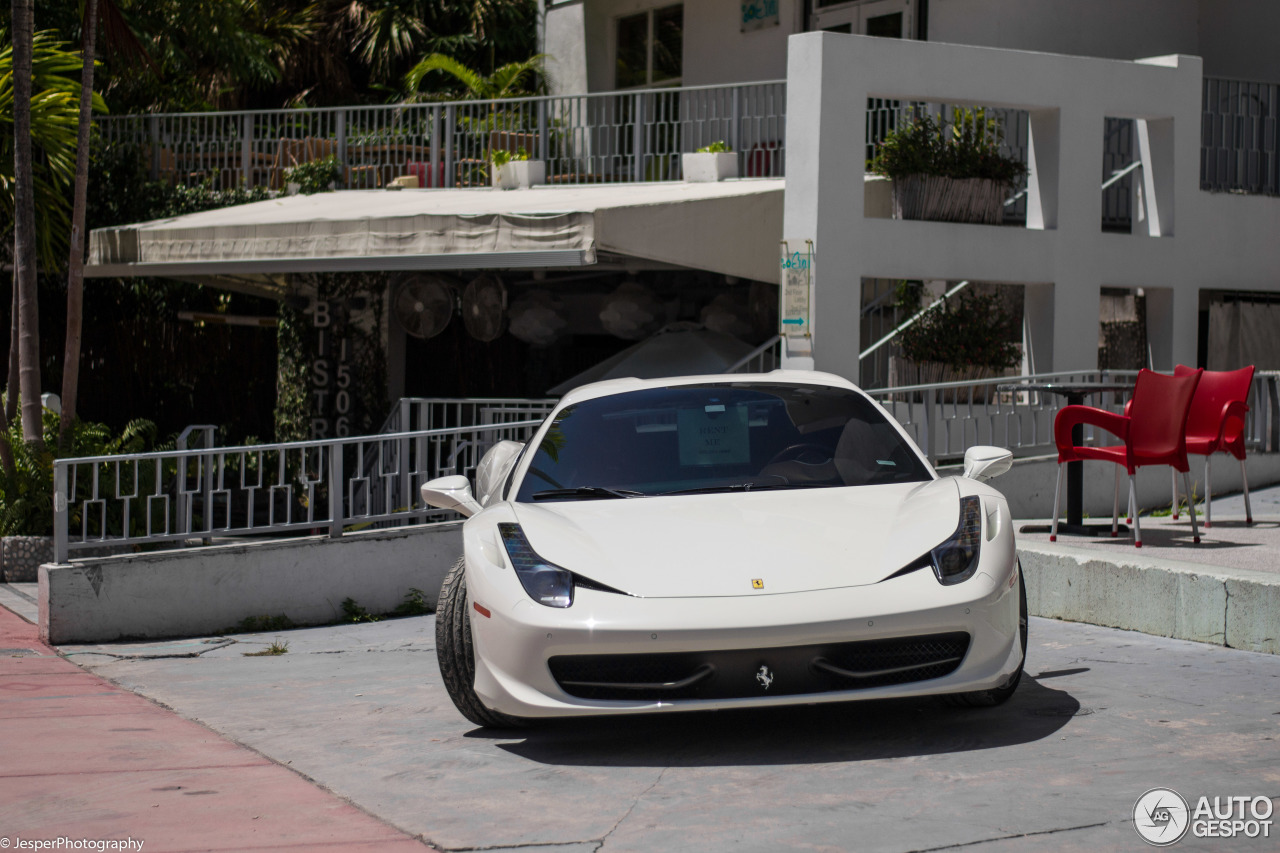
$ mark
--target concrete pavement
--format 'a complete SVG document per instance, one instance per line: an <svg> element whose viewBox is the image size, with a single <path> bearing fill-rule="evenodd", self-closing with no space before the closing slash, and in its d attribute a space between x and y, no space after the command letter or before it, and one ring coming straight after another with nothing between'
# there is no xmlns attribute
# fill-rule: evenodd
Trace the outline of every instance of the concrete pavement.
<svg viewBox="0 0 1280 853"><path fill-rule="evenodd" d="M78 667L37 640L36 626L0 607L0 846L17 849L19 842L69 837L74 840L140 839L148 851L237 850L329 850L407 853L429 848L272 759Z"/></svg>
<svg viewBox="0 0 1280 853"><path fill-rule="evenodd" d="M1082 625L1033 618L1026 679L1009 704L997 709L956 709L921 700L553 723L526 731L485 731L468 724L451 705L435 668L433 616L240 637L190 658L195 642L63 648L71 659L290 766L404 831L444 850L605 851L919 851L940 849L1130 851L1146 849L1132 827L1132 805L1149 788L1168 785L1186 796L1280 796L1280 657ZM1274 851L1271 840L1183 840L1177 849ZM289 653L276 657L244 657L276 640L289 642Z"/></svg>

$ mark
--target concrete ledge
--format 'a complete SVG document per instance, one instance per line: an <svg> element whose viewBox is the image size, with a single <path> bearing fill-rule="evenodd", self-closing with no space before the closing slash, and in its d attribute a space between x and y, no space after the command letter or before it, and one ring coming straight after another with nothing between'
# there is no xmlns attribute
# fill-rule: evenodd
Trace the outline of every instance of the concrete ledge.
<svg viewBox="0 0 1280 853"><path fill-rule="evenodd" d="M1018 458L1010 471L989 483L1006 495L1014 519L1051 518L1057 472L1056 455ZM1116 466L1111 463L1088 461L1084 463L1083 496L1084 512L1096 518L1111 518ZM1163 465L1139 468L1136 479L1138 504L1144 509L1168 508L1171 503L1171 469ZM1280 482L1280 453L1250 453L1245 460L1251 491ZM1211 468L1214 495L1222 498L1242 489L1239 463L1232 457L1218 453ZM1202 500L1204 495L1204 456L1191 456L1190 477L1196 496ZM962 465L950 465L937 468L943 476L961 474ZM1121 509L1123 513L1127 497L1127 476L1122 473L1121 490ZM1066 485L1063 489L1062 518L1066 515ZM1182 486L1179 478L1180 498Z"/></svg>
<svg viewBox="0 0 1280 853"><path fill-rule="evenodd" d="M1217 644L1245 650L1280 654L1280 577L1266 573L1139 556L1101 558L1093 551L1060 545L1037 544L1017 547L1026 579L1029 611L1034 615L1124 629L1160 636Z"/></svg>
<svg viewBox="0 0 1280 853"><path fill-rule="evenodd" d="M39 623L41 640L52 643L99 642L138 638L158 638L211 635L231 629L248 617L285 615L296 625L322 624L342 618L341 602L349 597L371 613L389 612L402 602L411 588L420 588L433 608L443 577L462 551L460 522L351 534L338 539L319 537L120 556L39 567Z"/></svg>

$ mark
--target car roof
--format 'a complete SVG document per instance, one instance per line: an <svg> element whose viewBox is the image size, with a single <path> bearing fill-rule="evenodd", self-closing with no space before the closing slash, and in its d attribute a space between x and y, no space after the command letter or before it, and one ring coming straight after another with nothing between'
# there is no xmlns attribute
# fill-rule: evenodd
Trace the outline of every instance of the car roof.
<svg viewBox="0 0 1280 853"><path fill-rule="evenodd" d="M781 369L766 373L745 374L741 373L667 377L644 379L632 377L613 379L580 386L565 394L561 401L561 407L591 399L639 390L677 386L723 383L746 384L803 384L842 388L856 391L861 390L845 378L829 373L807 370L788 370Z"/></svg>

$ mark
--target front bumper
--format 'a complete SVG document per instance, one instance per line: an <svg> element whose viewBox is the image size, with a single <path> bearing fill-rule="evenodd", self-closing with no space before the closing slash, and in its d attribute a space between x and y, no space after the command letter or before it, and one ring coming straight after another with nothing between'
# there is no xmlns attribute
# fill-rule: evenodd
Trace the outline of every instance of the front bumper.
<svg viewBox="0 0 1280 853"><path fill-rule="evenodd" d="M1013 555L984 554L982 570L964 583L943 587L927 568L874 585L811 592L711 598L637 598L579 588L572 608L547 608L511 591L511 572L481 558L467 566L469 597L492 613L487 619L470 610L476 661L475 691L486 706L502 713L529 718L757 707L966 692L999 687L1015 672L1020 662L1018 573ZM566 692L551 673L550 659L586 655L679 655L729 653L713 659L751 660L769 668L770 684L754 679L746 686L709 691L714 698L586 698ZM775 680L796 669L788 649L961 633L969 637L961 662L942 676L896 683L870 680L871 686L805 692ZM723 671L719 677L742 679L741 665L736 672Z"/></svg>

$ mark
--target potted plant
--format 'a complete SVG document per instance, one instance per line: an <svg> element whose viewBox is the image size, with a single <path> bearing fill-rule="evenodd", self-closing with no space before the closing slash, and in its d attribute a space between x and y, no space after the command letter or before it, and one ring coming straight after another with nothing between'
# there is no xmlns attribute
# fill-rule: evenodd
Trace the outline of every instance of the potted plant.
<svg viewBox="0 0 1280 853"><path fill-rule="evenodd" d="M546 183L545 161L537 160L530 160L527 151L522 147L514 152L498 148L490 149L491 177L494 188L507 189L527 188L533 185Z"/></svg>
<svg viewBox="0 0 1280 853"><path fill-rule="evenodd" d="M698 149L695 153L686 153L682 155L682 168L684 180L688 182L712 182L738 177L738 157L725 141L717 141Z"/></svg>
<svg viewBox="0 0 1280 853"><path fill-rule="evenodd" d="M1019 363L1022 351L1016 341L1019 331L1016 317L1006 308L998 294L982 294L965 291L924 313L917 322L903 330L895 342L901 347L905 363L893 365L896 380L890 384L907 385L980 380L997 375ZM922 290L918 283L904 282L905 287L900 288L901 304L914 302L917 306ZM962 400L968 392L958 388L957 392Z"/></svg>
<svg viewBox="0 0 1280 853"><path fill-rule="evenodd" d="M999 152L1003 135L996 121L986 117L985 110L954 108L952 124L946 125L928 114L912 116L909 121L889 132L881 143L871 166L872 172L892 179L893 218L995 224L1002 222L1004 202L1026 170L1024 163Z"/></svg>

